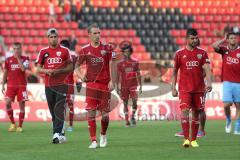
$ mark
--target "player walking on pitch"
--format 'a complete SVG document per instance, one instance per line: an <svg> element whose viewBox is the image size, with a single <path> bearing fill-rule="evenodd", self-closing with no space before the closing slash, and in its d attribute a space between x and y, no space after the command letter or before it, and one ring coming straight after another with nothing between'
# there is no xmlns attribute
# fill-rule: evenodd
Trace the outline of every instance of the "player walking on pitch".
<svg viewBox="0 0 240 160"><path fill-rule="evenodd" d="M111 46L107 44L102 43L100 40L100 28L95 24L93 24L88 27L88 34L90 39L90 43L84 46L81 50L79 54L79 58L76 67L82 65L80 64L86 63L86 75L82 75L81 80L86 83L86 102L87 104L86 109L88 112L88 124L91 142L89 148L97 148L98 146L96 134L96 114L98 110L102 114L101 124L100 147L107 147L107 136L106 134L109 123L109 117L108 113L110 112L110 104L111 92L114 88L112 81L111 68L113 50Z"/></svg>
<svg viewBox="0 0 240 160"><path fill-rule="evenodd" d="M9 117L11 122L10 126L8 130L10 132L16 131L19 132L23 132L23 131L22 127L25 115L25 103L28 99L27 88L27 83L25 75L25 71L29 66L29 58L25 56L22 56L22 47L21 43L16 42L13 44L14 54L14 55L6 59L3 74L2 93L6 95L5 96L7 113ZM12 106L11 105L15 98L16 95L19 103L20 112L19 115L19 124L17 128L16 127ZM7 90L5 94L5 86L5 85L7 82Z"/></svg>
<svg viewBox="0 0 240 160"><path fill-rule="evenodd" d="M71 57L68 49L58 44L58 31L54 28L50 28L47 32L48 42L49 40L49 46L40 50L36 61L37 63L37 72L45 74L45 92L49 109L52 117L53 127L53 135L52 142L56 144L66 142L66 138L64 134L64 126L66 101L66 97L68 90L67 84L65 80L72 70L73 70Z"/></svg>
<svg viewBox="0 0 240 160"><path fill-rule="evenodd" d="M131 44L126 44L122 46L121 50L124 56L124 60L123 61L118 63L117 68L117 76L116 81L117 87L117 91L123 101L124 105L124 110L126 125L126 127L130 126L128 111L128 105L129 95L132 100L133 105L132 106L132 110L131 123L133 126L136 125L135 113L137 109L137 88L139 84L139 92L141 95L142 91L142 85L140 72L139 65L138 61L131 58L131 57L133 50ZM119 80L121 85L121 89L119 87Z"/></svg>
<svg viewBox="0 0 240 160"><path fill-rule="evenodd" d="M240 48L238 40L238 35L235 33L228 33L224 39L218 41L213 44L214 51L222 55L222 70L223 92L223 98L224 108L226 119L225 133L230 133L231 131L231 110L230 108L234 102L236 109L236 121L235 125L234 134L239 135L240 135L240 71L239 73L240 67L240 61L239 63L240 55ZM226 42L227 42L227 46L222 45Z"/></svg>
<svg viewBox="0 0 240 160"><path fill-rule="evenodd" d="M196 30L191 28L187 30L186 37L186 47L179 50L176 53L174 61L174 67L172 81L172 94L174 97L178 96L178 92L179 90L179 95L181 114L181 122L182 128L184 135L184 141L183 146L186 147L192 146L193 147L199 147L199 146L196 140L199 124L199 110L204 109L205 95L206 92L210 92L212 89L211 78L211 74L208 56L206 51L198 47L197 48L198 40L198 34ZM189 112L191 108L192 111L191 136L190 138ZM180 76L178 88L177 92L176 86L177 80L178 70L180 70ZM206 75L206 85L204 82L205 73Z"/></svg>

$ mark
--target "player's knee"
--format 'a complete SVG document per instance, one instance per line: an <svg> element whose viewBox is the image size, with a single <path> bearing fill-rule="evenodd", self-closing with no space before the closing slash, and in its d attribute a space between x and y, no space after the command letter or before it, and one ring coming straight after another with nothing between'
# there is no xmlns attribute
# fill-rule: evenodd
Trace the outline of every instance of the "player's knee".
<svg viewBox="0 0 240 160"><path fill-rule="evenodd" d="M10 99L6 99L6 109L11 109L12 108L11 104L11 100Z"/></svg>
<svg viewBox="0 0 240 160"><path fill-rule="evenodd" d="M137 106L137 100L135 99L133 99L132 103L133 101L133 108L136 108Z"/></svg>
<svg viewBox="0 0 240 160"><path fill-rule="evenodd" d="M104 121L109 121L109 116L107 115L108 116L103 116L102 119Z"/></svg>
<svg viewBox="0 0 240 160"><path fill-rule="evenodd" d="M232 103L224 103L224 107L226 108L230 108L232 105Z"/></svg>
<svg viewBox="0 0 240 160"><path fill-rule="evenodd" d="M188 111L187 110L189 111L189 106L185 103L181 103L183 104L179 104L181 105L179 106L182 111L186 111L184 110Z"/></svg>

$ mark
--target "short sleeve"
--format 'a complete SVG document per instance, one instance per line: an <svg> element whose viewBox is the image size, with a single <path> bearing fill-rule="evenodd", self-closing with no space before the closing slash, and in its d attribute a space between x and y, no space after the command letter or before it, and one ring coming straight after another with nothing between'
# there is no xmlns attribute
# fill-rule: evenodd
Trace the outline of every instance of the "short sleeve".
<svg viewBox="0 0 240 160"><path fill-rule="evenodd" d="M43 63L43 51L41 50L38 55L36 61L37 64L43 65L44 61Z"/></svg>
<svg viewBox="0 0 240 160"><path fill-rule="evenodd" d="M208 64L210 64L210 60L208 56L207 52L204 52L203 56L203 60L202 58L203 62L202 60L203 65L207 63Z"/></svg>
<svg viewBox="0 0 240 160"><path fill-rule="evenodd" d="M70 54L70 52L67 48L66 50L66 61L68 62L72 62L72 58Z"/></svg>
<svg viewBox="0 0 240 160"><path fill-rule="evenodd" d="M78 54L77 62L80 64L82 64L86 59L86 54L85 54L83 49L81 49Z"/></svg>

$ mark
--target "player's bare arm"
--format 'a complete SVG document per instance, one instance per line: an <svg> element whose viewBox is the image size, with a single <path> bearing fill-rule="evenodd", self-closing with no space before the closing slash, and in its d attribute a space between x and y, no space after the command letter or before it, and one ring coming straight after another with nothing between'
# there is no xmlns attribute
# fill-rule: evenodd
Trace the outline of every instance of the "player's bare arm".
<svg viewBox="0 0 240 160"><path fill-rule="evenodd" d="M137 75L139 87L139 92L141 95L142 91L142 83L140 70L138 68Z"/></svg>
<svg viewBox="0 0 240 160"><path fill-rule="evenodd" d="M178 70L174 68L173 70L172 81L172 95L173 97L177 97L178 96L178 92L176 88L177 77L178 71Z"/></svg>
<svg viewBox="0 0 240 160"><path fill-rule="evenodd" d="M212 88L211 73L211 69L209 64L207 63L203 65L203 68L206 74L206 87L205 88L206 92L211 92Z"/></svg>
<svg viewBox="0 0 240 160"><path fill-rule="evenodd" d="M21 71L23 71L23 72L28 68L25 68L23 64L20 56L16 54L14 54L14 57L17 59L19 67L20 67Z"/></svg>
<svg viewBox="0 0 240 160"><path fill-rule="evenodd" d="M224 39L217 41L212 44L212 47L215 49L213 50L217 50L216 51L220 49L220 45L224 43L226 40L226 36Z"/></svg>
<svg viewBox="0 0 240 160"><path fill-rule="evenodd" d="M116 77L116 85L117 93L120 94L119 82L121 77L120 78L120 74L118 70L117 72Z"/></svg>
<svg viewBox="0 0 240 160"><path fill-rule="evenodd" d="M39 74L37 73L42 73L50 75L52 74L52 70L50 69L45 69L44 70L43 65L37 64L37 66L36 73Z"/></svg>
<svg viewBox="0 0 240 160"><path fill-rule="evenodd" d="M86 82L87 81L86 74L85 75L82 71L83 61L79 62L78 60L75 65L75 71L77 75L77 76L82 82Z"/></svg>
<svg viewBox="0 0 240 160"><path fill-rule="evenodd" d="M7 77L8 73L7 69L4 69L3 72L2 86L2 93L5 94L5 85L7 81Z"/></svg>
<svg viewBox="0 0 240 160"><path fill-rule="evenodd" d="M68 62L67 66L64 68L59 69L55 69L53 70L51 75L54 75L64 73L71 72L73 70L73 66L71 62Z"/></svg>

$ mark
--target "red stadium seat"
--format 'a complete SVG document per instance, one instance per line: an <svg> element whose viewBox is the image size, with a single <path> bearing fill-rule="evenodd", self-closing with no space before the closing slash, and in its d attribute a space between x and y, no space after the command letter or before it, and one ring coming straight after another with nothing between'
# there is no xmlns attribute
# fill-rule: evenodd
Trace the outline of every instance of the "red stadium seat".
<svg viewBox="0 0 240 160"><path fill-rule="evenodd" d="M13 17L12 17L14 21L21 21L22 19L22 15L20 14L13 14Z"/></svg>
<svg viewBox="0 0 240 160"><path fill-rule="evenodd" d="M7 22L5 27L6 27L10 29L14 29L16 26L15 22L11 21L10 21L8 22Z"/></svg>
<svg viewBox="0 0 240 160"><path fill-rule="evenodd" d="M33 16L32 14L31 20L35 22L35 21L38 22L40 21L40 16L35 14Z"/></svg>
<svg viewBox="0 0 240 160"><path fill-rule="evenodd" d="M34 37L36 38L33 38L33 44L37 45L35 44L39 45L42 44L42 38L38 37Z"/></svg>
<svg viewBox="0 0 240 160"><path fill-rule="evenodd" d="M25 43L23 44L32 44L32 38L28 37L25 37L23 42Z"/></svg>
<svg viewBox="0 0 240 160"><path fill-rule="evenodd" d="M20 31L20 36L27 36L25 37L29 36L29 30L23 29Z"/></svg>
<svg viewBox="0 0 240 160"><path fill-rule="evenodd" d="M4 40L7 45L10 45L14 43L14 39L11 37L6 37Z"/></svg>
<svg viewBox="0 0 240 160"><path fill-rule="evenodd" d="M179 37L180 35L180 31L178 30L172 30L171 33L171 35L175 37Z"/></svg>

